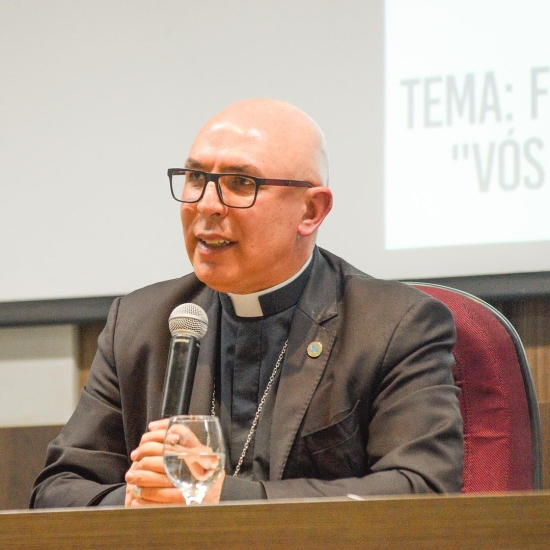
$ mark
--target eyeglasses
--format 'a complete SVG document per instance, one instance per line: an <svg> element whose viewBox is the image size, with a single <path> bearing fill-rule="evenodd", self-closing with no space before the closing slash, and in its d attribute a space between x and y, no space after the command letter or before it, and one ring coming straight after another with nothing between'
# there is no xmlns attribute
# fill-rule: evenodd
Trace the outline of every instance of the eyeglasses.
<svg viewBox="0 0 550 550"><path fill-rule="evenodd" d="M220 201L226 206L234 208L251 208L255 203L259 187L263 185L308 188L313 187L313 183L302 181L275 179L267 179L241 174L215 174L192 169L170 168L168 172L173 199L183 203L197 203L203 198L207 183L214 182Z"/></svg>

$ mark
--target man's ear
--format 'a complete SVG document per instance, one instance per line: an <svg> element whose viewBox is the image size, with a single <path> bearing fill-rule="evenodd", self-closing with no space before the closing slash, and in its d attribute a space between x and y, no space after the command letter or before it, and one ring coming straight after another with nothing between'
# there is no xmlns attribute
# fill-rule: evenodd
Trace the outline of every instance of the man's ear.
<svg viewBox="0 0 550 550"><path fill-rule="evenodd" d="M298 228L298 234L304 237L312 235L318 228L331 209L333 204L332 193L328 187L315 187L307 190L307 199L305 212Z"/></svg>

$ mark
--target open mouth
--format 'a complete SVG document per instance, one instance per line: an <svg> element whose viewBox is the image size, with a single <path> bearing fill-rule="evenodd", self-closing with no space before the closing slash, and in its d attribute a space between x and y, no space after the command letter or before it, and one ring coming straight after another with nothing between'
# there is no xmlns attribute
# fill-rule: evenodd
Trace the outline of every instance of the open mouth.
<svg viewBox="0 0 550 550"><path fill-rule="evenodd" d="M230 245L234 243L228 240L218 239L207 240L203 239L199 239L199 240L203 245L208 247L211 248L222 248Z"/></svg>

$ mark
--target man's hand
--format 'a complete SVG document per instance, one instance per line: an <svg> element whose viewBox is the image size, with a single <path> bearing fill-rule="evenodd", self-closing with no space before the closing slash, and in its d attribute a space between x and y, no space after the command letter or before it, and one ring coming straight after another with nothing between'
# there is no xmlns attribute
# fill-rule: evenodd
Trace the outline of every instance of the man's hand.
<svg viewBox="0 0 550 550"><path fill-rule="evenodd" d="M184 500L179 489L175 488L165 473L163 462L163 447L169 418L149 423L149 431L142 436L139 446L131 454L132 464L125 477L127 484L125 502L125 506L134 506L170 504L183 504ZM203 503L215 503L219 502L222 487L225 476L225 471L209 490L204 499Z"/></svg>

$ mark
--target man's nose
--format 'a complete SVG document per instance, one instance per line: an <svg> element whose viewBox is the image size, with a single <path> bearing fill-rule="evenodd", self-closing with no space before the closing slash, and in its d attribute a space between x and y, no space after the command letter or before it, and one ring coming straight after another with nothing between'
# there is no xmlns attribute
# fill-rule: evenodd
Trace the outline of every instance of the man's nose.
<svg viewBox="0 0 550 550"><path fill-rule="evenodd" d="M202 213L217 212L222 211L227 207L221 202L215 182L210 181L206 183L204 193L202 199L198 202L197 209Z"/></svg>

